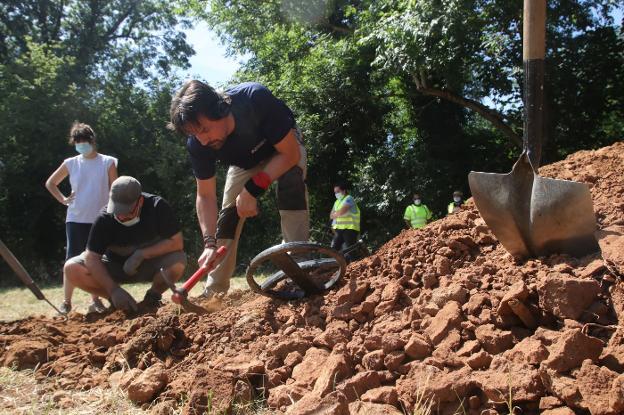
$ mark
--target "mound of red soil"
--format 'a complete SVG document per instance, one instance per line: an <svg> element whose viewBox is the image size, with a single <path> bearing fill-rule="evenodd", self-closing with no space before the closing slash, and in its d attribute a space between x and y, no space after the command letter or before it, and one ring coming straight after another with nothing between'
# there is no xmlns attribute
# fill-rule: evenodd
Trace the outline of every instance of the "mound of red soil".
<svg viewBox="0 0 624 415"><path fill-rule="evenodd" d="M509 400L525 414L624 414L624 331L620 323L624 318L624 238L624 142L600 150L579 152L558 163L540 169L541 175L585 182L590 186L598 221L601 251L580 259L558 254L517 263L499 244L471 203L460 213L438 221L421 230L404 231L370 257L350 265L346 277L337 290L301 301L282 302L239 291L226 296L221 310L205 316L180 314L174 304L129 319L120 311L90 320L74 313L70 320L33 318L0 325L0 364L21 368L36 368L38 376L57 376L61 388L89 388L99 385L121 387L138 406L158 402L153 411L161 414L181 404L186 414L202 414L207 408L243 411L261 398L275 411L295 414L318 413L345 414L398 414L430 403L435 413L448 414L458 411L472 414L509 412Z"/></svg>

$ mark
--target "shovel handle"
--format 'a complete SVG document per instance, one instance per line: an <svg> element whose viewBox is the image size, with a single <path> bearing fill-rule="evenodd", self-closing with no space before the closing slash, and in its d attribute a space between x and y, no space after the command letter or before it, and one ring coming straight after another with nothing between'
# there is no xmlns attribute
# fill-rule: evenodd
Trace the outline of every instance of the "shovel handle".
<svg viewBox="0 0 624 415"><path fill-rule="evenodd" d="M523 91L524 111L523 149L528 155L535 170L539 167L541 159L542 139L544 132L544 105L545 39L546 17L546 0L524 0L523 29L523 51L524 85Z"/></svg>
<svg viewBox="0 0 624 415"><path fill-rule="evenodd" d="M188 293L196 284L203 276L214 269L218 262L225 254L227 250L225 246L220 246L216 252L216 256L211 263L201 267L184 283L181 289L184 293Z"/></svg>

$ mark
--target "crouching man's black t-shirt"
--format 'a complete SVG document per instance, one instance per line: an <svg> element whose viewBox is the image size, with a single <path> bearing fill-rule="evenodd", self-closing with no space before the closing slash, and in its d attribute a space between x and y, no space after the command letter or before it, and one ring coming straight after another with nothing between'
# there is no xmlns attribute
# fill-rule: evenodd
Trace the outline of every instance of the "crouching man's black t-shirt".
<svg viewBox="0 0 624 415"><path fill-rule="evenodd" d="M114 218L112 213L106 213L106 206L96 219L91 229L87 244L88 250L101 255L105 254L112 260L121 260L130 255L138 248L146 247L164 239L171 237L180 231L180 226L168 202L159 196L146 193L142 193L144 200L140 213L140 222L132 226L126 226L121 224Z"/></svg>
<svg viewBox="0 0 624 415"><path fill-rule="evenodd" d="M284 102L278 99L265 87L259 83L247 82L230 89L225 92L231 99L231 112L235 120L235 129L227 138L223 146L217 150L201 144L195 136L189 136L187 142L187 149L189 153L194 175L199 179L208 179L214 176L216 160L245 169L251 169L277 152L273 146L280 142L295 125L294 115Z"/></svg>

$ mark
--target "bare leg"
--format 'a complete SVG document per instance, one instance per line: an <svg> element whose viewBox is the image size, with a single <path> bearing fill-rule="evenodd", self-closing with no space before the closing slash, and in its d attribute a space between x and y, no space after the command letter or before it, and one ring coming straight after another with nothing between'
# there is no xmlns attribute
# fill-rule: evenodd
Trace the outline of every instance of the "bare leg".
<svg viewBox="0 0 624 415"><path fill-rule="evenodd" d="M95 296L106 298L108 298L108 294L104 289L91 275L85 266L81 264L73 262L67 262L64 267L64 275L68 282L72 284L72 288L75 287L79 288Z"/></svg>
<svg viewBox="0 0 624 415"><path fill-rule="evenodd" d="M74 287L68 280L65 272L63 272L63 282L64 298L64 302L71 305L71 301L73 296Z"/></svg>

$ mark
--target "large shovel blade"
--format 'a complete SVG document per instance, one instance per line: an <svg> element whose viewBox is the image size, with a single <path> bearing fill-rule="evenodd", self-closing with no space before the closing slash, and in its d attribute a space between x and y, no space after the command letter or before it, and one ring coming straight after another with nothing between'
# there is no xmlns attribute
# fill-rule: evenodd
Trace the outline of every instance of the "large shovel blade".
<svg viewBox="0 0 624 415"><path fill-rule="evenodd" d="M476 205L482 217L506 250L516 257L523 258L548 255L554 253L563 253L578 257L598 250L598 245L594 235L596 228L596 221L589 189L584 183L541 177L535 171L525 151L507 174L472 172L468 176L469 184Z"/></svg>

